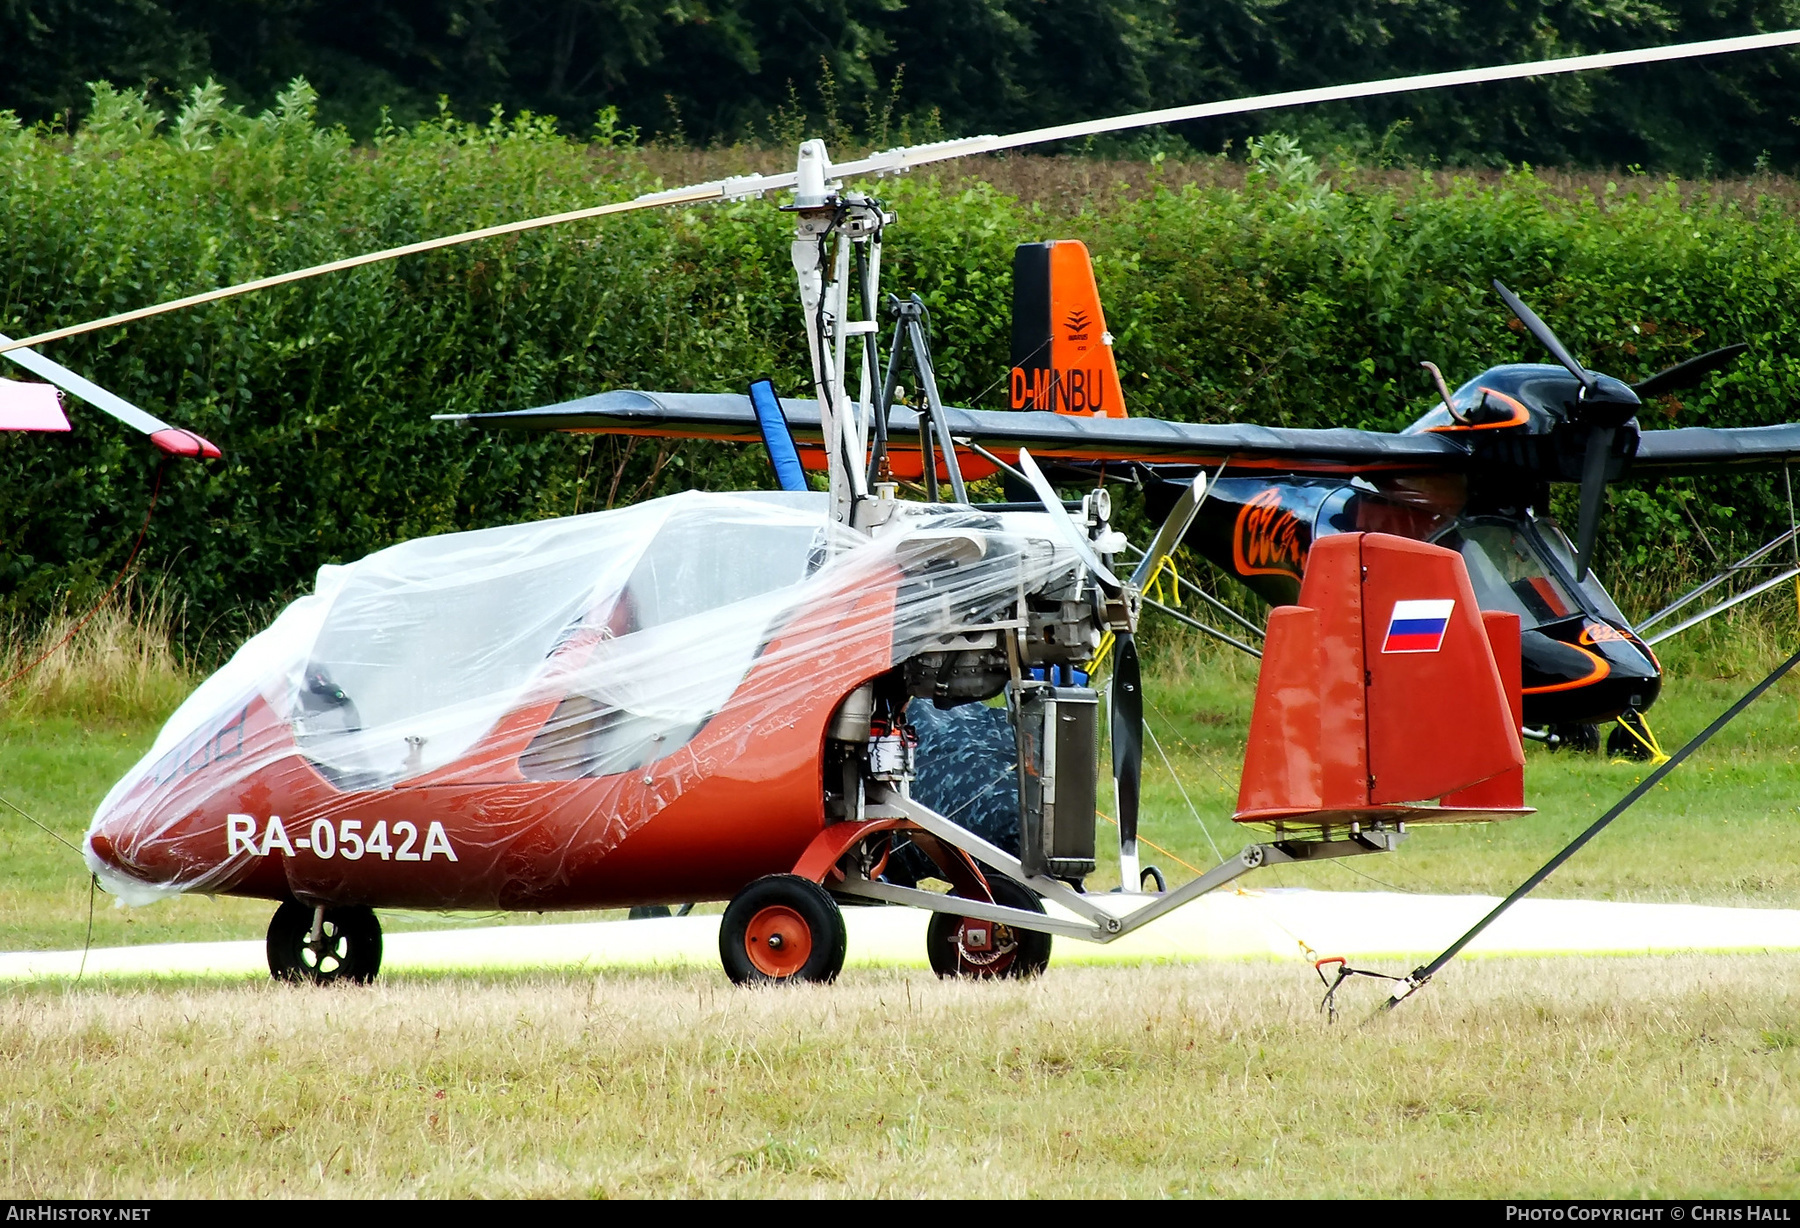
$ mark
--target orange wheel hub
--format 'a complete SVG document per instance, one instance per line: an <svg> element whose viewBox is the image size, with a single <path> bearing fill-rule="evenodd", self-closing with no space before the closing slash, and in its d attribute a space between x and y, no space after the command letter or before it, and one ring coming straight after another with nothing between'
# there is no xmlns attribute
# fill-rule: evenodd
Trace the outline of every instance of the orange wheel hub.
<svg viewBox="0 0 1800 1228"><path fill-rule="evenodd" d="M810 927L799 913L787 906L773 905L758 911L750 920L745 932L746 953L754 967L764 975L780 979L792 976L805 966L812 953L813 943Z"/></svg>

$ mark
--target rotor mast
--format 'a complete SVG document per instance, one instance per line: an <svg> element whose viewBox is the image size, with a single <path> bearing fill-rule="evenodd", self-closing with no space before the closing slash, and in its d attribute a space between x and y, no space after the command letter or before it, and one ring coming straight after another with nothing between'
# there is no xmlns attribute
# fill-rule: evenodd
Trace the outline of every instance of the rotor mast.
<svg viewBox="0 0 1800 1228"><path fill-rule="evenodd" d="M843 193L839 182L829 181L830 159L823 140L804 141L798 153L794 204L783 208L795 214L795 237L791 248L825 446L833 519L854 526L859 503L869 497L866 460L875 407L881 232L894 218L864 193ZM857 396L851 399L848 386L853 344L861 346L856 354ZM857 296L862 319L851 319L851 281L859 281Z"/></svg>

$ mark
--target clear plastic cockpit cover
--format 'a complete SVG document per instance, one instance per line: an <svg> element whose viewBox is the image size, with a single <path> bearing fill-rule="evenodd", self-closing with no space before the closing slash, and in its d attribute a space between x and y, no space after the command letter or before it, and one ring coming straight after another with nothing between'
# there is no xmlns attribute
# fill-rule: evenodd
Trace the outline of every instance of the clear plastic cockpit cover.
<svg viewBox="0 0 1800 1228"><path fill-rule="evenodd" d="M748 666L775 605L767 596L801 583L826 557L826 525L805 509L764 501L673 500L621 512L418 540L374 555L345 570L312 637L305 659L288 657L285 689L299 702L293 717L297 743L306 756L342 785L371 789L444 766L460 757L515 703L559 643L582 629L597 631L602 641L581 672L580 689L596 706L628 712L646 724L695 722L717 711Z"/></svg>
<svg viewBox="0 0 1800 1228"><path fill-rule="evenodd" d="M614 511L408 541L346 565L321 567L314 592L293 602L175 711L144 758L107 794L90 829L87 861L108 888L134 904L180 891L230 889L270 853L270 813L315 825L316 845L347 841L355 799L468 776L470 759L502 754L511 782L598 782L564 803L558 829L597 856L748 745L760 719L752 712L715 722L732 703L799 709L841 696L910 653L1006 614L1025 591L1072 567L1032 517L917 515L912 526L873 540L832 524L823 495L691 493ZM461 862L502 864L524 829L516 822L447 829L446 847L463 850ZM490 884L466 898L506 900L505 884ZM342 863L329 868L344 882L367 868ZM286 865L290 879L310 865L298 851ZM728 745L721 724L746 731Z"/></svg>

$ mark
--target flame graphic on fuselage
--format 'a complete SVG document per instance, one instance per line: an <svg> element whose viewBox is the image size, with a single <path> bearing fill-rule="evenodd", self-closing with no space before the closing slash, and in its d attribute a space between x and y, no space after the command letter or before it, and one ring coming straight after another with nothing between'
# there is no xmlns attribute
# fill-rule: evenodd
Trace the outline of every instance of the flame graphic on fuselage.
<svg viewBox="0 0 1800 1228"><path fill-rule="evenodd" d="M1269 488L1252 496L1240 510L1235 526L1232 545L1234 566L1238 575L1287 575L1300 578L1304 560L1300 541L1301 523L1292 513L1283 508L1280 489Z"/></svg>

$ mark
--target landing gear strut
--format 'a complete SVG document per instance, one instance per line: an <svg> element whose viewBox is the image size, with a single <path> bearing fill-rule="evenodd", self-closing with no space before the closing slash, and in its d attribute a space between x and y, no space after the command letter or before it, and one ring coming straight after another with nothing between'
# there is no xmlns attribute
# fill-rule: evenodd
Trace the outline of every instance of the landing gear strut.
<svg viewBox="0 0 1800 1228"><path fill-rule="evenodd" d="M1655 757L1655 741L1640 713L1628 710L1620 715L1616 725L1607 737L1606 748L1608 758L1622 758L1634 761L1648 761Z"/></svg>
<svg viewBox="0 0 1800 1228"><path fill-rule="evenodd" d="M1555 724L1549 727L1551 748L1572 753L1590 755L1597 754L1600 749L1600 736L1598 726L1588 723Z"/></svg>

